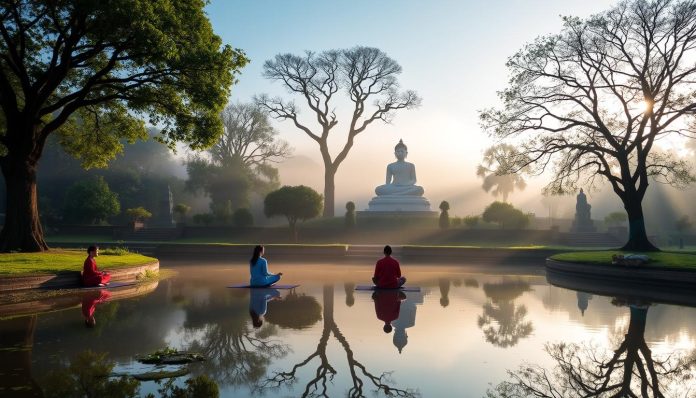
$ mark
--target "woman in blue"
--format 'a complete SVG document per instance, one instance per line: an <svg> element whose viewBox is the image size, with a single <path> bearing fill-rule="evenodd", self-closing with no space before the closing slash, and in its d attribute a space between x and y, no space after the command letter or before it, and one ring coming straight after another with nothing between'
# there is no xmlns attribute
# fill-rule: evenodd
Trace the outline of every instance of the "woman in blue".
<svg viewBox="0 0 696 398"><path fill-rule="evenodd" d="M268 267L266 259L262 257L264 253L264 247L259 245L254 248L252 259L250 259L250 286L255 287L267 287L279 281L283 273L273 274L268 271Z"/></svg>

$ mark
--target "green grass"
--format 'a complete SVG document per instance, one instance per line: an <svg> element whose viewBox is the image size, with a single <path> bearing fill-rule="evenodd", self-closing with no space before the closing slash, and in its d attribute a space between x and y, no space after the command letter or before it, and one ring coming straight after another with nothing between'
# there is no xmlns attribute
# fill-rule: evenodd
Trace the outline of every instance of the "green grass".
<svg viewBox="0 0 696 398"><path fill-rule="evenodd" d="M660 266L671 268L679 268L696 269L696 255L686 253L664 252L651 252L643 253L614 251L587 251L581 252L562 253L554 255L550 258L560 261L574 262L590 264L607 265L611 265L611 258L613 254L627 254L631 253L638 254L645 254L650 258L649 265Z"/></svg>
<svg viewBox="0 0 696 398"><path fill-rule="evenodd" d="M0 276L24 276L34 274L55 273L63 271L81 271L83 266L84 261L87 255L84 250L73 250L53 249L46 252L34 253L12 253L0 254ZM100 270L142 265L156 261L157 259L133 253L121 255L100 255L97 259L98 266Z"/></svg>

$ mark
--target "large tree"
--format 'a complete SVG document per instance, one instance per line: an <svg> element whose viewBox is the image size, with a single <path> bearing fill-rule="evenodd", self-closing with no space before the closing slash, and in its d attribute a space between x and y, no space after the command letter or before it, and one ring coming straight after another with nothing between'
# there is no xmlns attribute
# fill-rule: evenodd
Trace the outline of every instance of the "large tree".
<svg viewBox="0 0 696 398"><path fill-rule="evenodd" d="M511 72L509 87L499 94L504 107L481 112L482 125L496 137L514 143L519 151L508 163L512 172L532 163L539 174L553 164L553 178L546 189L554 194L575 191L582 183L591 186L602 179L607 181L623 203L628 216L630 232L624 250L657 250L647 238L642 202L651 179L681 187L695 180L688 163L684 160L667 155L656 146L656 142L696 137L693 120L696 109L696 64L696 3L690 1L657 0L653 1L632 0L621 2L608 11L583 19L566 17L561 33L539 38L511 57L506 64Z"/></svg>
<svg viewBox="0 0 696 398"><path fill-rule="evenodd" d="M494 197L502 196L503 202L507 202L507 198L515 189L524 190L526 186L523 174L528 171L528 168L520 170L515 173L509 173L509 168L505 163L510 159L514 159L517 154L515 147L511 145L503 143L489 147L484 153L482 163L478 165L476 175L483 179L482 187L486 193L491 191ZM508 174L499 174L502 172Z"/></svg>
<svg viewBox="0 0 696 398"><path fill-rule="evenodd" d="M278 171L273 164L291 155L291 150L288 143L277 138L278 132L271 126L269 117L254 104L239 103L228 105L220 115L225 131L214 144L203 153L193 156L187 163L188 178L187 187L192 191L203 191L211 198L211 209L215 215L229 217L235 209L248 205L250 192L255 192L263 196L280 186Z"/></svg>
<svg viewBox="0 0 696 398"><path fill-rule="evenodd" d="M278 80L292 93L297 95L304 101L316 120L314 128L298 117L299 110L294 102L263 95L257 98L257 103L276 119L289 120L318 144L324 165L324 217L334 217L335 207L335 174L354 144L354 138L375 121L389 122L396 110L416 108L421 102L415 91L399 92L399 85L396 77L402 70L399 64L380 50L376 48L358 46L350 49L325 51L320 53L308 52L301 56L290 54L280 54L264 63L264 76L271 80ZM329 137L338 123L334 102L335 96L340 91L344 91L352 103L345 140L339 152L334 157L330 152Z"/></svg>
<svg viewBox="0 0 696 398"><path fill-rule="evenodd" d="M248 62L242 52L222 45L220 38L214 34L205 12L203 0L105 0L87 1L73 0L51 1L3 0L0 15L0 145L3 155L0 164L7 188L6 219L0 238L0 250L40 251L47 248L38 216L36 181L36 170L46 139L53 133L59 132L61 144L71 154L81 159L84 167L102 166L123 148L120 139L132 140L146 136L143 119L162 128L159 140L171 146L180 141L198 149L212 144L222 131L219 113L227 99L234 72Z"/></svg>

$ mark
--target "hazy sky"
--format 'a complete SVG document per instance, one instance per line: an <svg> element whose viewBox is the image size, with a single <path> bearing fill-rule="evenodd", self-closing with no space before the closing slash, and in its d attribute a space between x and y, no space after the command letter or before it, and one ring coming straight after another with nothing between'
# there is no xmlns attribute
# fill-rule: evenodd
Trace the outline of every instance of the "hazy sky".
<svg viewBox="0 0 696 398"><path fill-rule="evenodd" d="M416 90L424 100L419 109L401 111L390 125L375 123L357 138L354 148L340 168L337 177L337 213L341 214L346 200L355 200L359 211L366 207L376 185L383 184L386 165L393 161L393 147L401 137L409 148L409 160L416 165L419 183L435 209L441 200L448 200L453 206L452 214L462 215L478 213L494 198L480 189L481 180L476 177L475 170L483 151L492 142L479 128L477 111L497 103L496 91L505 87L507 79L506 59L537 36L558 32L562 24L560 15L586 16L606 9L616 2L607 0L447 1L263 1L213 0L207 9L215 31L225 43L244 50L251 61L239 77L239 82L233 89L231 101L249 101L255 94L290 95L277 83L262 78L262 63L280 52L300 54L305 50L319 51L360 45L378 47L402 65L403 71L399 78L402 88ZM316 143L288 123L275 123L282 136L295 148L295 158L280 166L282 183L310 185L321 192L323 185L323 170ZM511 195L513 204L544 214L539 199L539 188L544 181L533 181L524 193ZM340 124L335 128L336 142L344 141L346 123Z"/></svg>

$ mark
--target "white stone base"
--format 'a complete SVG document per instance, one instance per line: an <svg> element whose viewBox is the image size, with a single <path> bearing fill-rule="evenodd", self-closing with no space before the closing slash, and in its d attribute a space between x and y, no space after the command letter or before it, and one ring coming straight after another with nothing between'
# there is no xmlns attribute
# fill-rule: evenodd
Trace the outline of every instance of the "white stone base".
<svg viewBox="0 0 696 398"><path fill-rule="evenodd" d="M417 196L386 195L374 197L368 204L368 212L374 211L377 212L431 212L430 203L426 198Z"/></svg>

